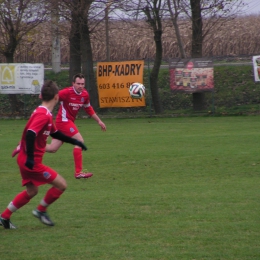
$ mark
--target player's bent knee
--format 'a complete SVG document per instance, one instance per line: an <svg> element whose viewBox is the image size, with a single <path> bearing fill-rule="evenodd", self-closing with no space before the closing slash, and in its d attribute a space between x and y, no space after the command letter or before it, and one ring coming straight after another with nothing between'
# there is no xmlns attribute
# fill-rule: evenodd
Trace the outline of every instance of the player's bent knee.
<svg viewBox="0 0 260 260"><path fill-rule="evenodd" d="M64 192L66 190L67 186L66 180L65 182L61 184L59 189Z"/></svg>
<svg viewBox="0 0 260 260"><path fill-rule="evenodd" d="M71 137L74 138L78 140L79 141L84 143L84 140L80 133L78 133L75 135Z"/></svg>
<svg viewBox="0 0 260 260"><path fill-rule="evenodd" d="M45 152L52 153L56 153L58 149L51 148L53 147L49 145L47 145L45 149Z"/></svg>
<svg viewBox="0 0 260 260"><path fill-rule="evenodd" d="M67 184L65 179L60 175L58 175L52 183L53 186L62 191L65 191L67 187Z"/></svg>
<svg viewBox="0 0 260 260"><path fill-rule="evenodd" d="M57 151L58 150L53 150L49 149L51 150L46 150L46 152L51 153L56 153Z"/></svg>
<svg viewBox="0 0 260 260"><path fill-rule="evenodd" d="M30 198L32 198L38 194L38 187L34 186L35 187L29 186L27 186L27 193Z"/></svg>

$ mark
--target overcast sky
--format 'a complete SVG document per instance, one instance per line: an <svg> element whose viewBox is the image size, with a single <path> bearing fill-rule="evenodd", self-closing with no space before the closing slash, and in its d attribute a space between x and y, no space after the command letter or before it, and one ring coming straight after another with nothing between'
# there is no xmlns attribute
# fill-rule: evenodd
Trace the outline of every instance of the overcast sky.
<svg viewBox="0 0 260 260"><path fill-rule="evenodd" d="M244 0L244 3L246 3L245 7L243 8L243 12L246 14L259 14L260 16L260 0Z"/></svg>

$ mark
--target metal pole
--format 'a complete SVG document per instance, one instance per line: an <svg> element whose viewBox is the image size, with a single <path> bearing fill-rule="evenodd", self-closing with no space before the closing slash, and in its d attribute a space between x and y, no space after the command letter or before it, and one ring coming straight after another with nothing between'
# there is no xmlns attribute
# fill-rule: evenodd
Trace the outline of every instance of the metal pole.
<svg viewBox="0 0 260 260"><path fill-rule="evenodd" d="M215 111L214 98L214 89L212 92L212 111L213 115L215 115Z"/></svg>
<svg viewBox="0 0 260 260"><path fill-rule="evenodd" d="M149 102L149 106L150 116L151 118L151 109L152 97L150 83L150 60L148 56L148 86L150 94Z"/></svg>

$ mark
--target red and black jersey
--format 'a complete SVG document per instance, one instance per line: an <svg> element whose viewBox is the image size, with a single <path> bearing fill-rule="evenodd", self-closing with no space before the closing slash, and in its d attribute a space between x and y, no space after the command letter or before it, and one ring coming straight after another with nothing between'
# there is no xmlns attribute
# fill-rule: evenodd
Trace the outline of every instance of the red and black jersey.
<svg viewBox="0 0 260 260"><path fill-rule="evenodd" d="M26 134L28 130L29 130L33 131L36 135L34 146L34 158L37 159L42 159L43 155L44 154L48 136L53 133L57 131L57 129L54 123L53 122L52 114L51 113L47 108L43 106L40 106L35 109L27 123L25 127L22 135L21 144L21 153L23 153L26 157Z"/></svg>

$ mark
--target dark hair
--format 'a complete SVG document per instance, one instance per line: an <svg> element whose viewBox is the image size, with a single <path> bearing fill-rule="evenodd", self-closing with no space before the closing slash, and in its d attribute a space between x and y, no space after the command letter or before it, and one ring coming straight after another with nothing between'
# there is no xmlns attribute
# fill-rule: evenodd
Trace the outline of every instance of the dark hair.
<svg viewBox="0 0 260 260"><path fill-rule="evenodd" d="M49 101L53 99L56 94L58 94L59 90L59 89L55 82L51 81L52 80L49 80L45 81L41 89L41 99L44 101Z"/></svg>
<svg viewBox="0 0 260 260"><path fill-rule="evenodd" d="M84 75L82 73L78 73L74 75L73 78L73 82L77 81L76 80L76 78L85 79Z"/></svg>

